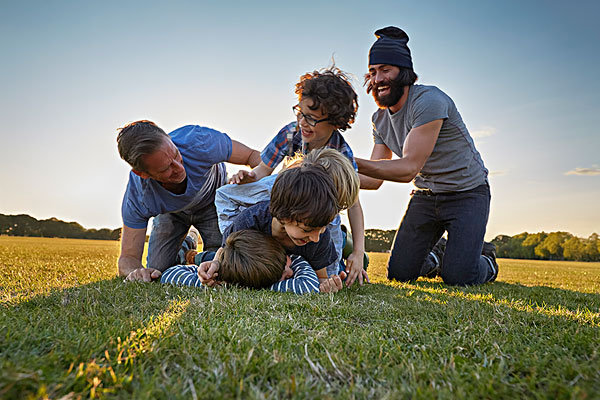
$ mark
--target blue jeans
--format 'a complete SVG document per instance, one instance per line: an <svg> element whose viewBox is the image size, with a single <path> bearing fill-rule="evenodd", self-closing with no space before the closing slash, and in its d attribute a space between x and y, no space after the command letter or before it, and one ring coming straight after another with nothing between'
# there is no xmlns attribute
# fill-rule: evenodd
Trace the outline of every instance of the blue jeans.
<svg viewBox="0 0 600 400"><path fill-rule="evenodd" d="M207 206L178 212L162 214L154 218L148 248L147 267L163 271L172 266L180 263L179 254L180 250L187 250L195 246L186 236L190 226L194 225L199 232L203 242L203 250L216 250L221 246L222 236L218 227L216 210L213 202Z"/></svg>
<svg viewBox="0 0 600 400"><path fill-rule="evenodd" d="M487 183L467 191L435 194L426 190L418 190L414 191L408 207L396 235L388 265L388 278L400 281L409 281L417 279L424 271L424 263L430 251L446 230L449 234L441 268L441 276L445 283L451 285L472 285L487 282L494 276L488 262L481 255L489 213L490 193L489 185Z"/></svg>

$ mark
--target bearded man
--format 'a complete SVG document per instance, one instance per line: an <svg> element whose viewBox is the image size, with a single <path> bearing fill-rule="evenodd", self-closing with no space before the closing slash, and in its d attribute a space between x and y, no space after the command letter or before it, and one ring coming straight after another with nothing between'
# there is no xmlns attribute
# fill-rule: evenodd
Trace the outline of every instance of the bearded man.
<svg viewBox="0 0 600 400"><path fill-rule="evenodd" d="M416 280L420 275L432 276L421 268L430 252L441 255L438 267L444 282L451 285L471 285L494 281L498 274L494 245L483 242L490 208L490 190L487 170L452 99L435 86L415 85L418 76L414 73L407 33L396 27L386 27L375 32L377 39L369 51L369 72L365 77L367 92L371 92L379 108L372 116L374 144L370 160L356 158L359 171L363 176L361 180L362 188L377 190L384 180L399 182L413 182L416 187L411 194L411 200L396 235L388 265L388 278L400 281ZM445 253L439 249L445 242L435 245L446 231ZM391 160L393 152L400 158Z"/></svg>

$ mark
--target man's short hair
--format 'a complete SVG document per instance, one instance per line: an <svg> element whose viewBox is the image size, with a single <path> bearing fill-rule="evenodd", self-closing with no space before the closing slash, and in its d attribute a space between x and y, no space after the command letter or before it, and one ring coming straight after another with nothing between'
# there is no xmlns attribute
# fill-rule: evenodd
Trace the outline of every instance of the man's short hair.
<svg viewBox="0 0 600 400"><path fill-rule="evenodd" d="M271 191L270 211L273 217L281 221L295 221L314 228L327 226L333 220L340 210L337 200L337 192L332 179L324 168L319 165L300 165L300 166L286 169L278 174Z"/></svg>
<svg viewBox="0 0 600 400"><path fill-rule="evenodd" d="M311 73L307 73L301 76L300 80L296 85L295 92L298 96L299 102L304 98L309 98L313 100L312 110L320 110L327 115L329 122L341 131L348 129L355 119L358 106L357 95L344 72L334 66L330 68L322 70L316 70Z"/></svg>
<svg viewBox="0 0 600 400"><path fill-rule="evenodd" d="M283 274L287 259L285 250L279 242L271 236L255 230L241 230L231 234L227 237L225 245L216 260L219 262L219 272L218 279L224 282L250 288L259 289L266 288L279 281Z"/></svg>
<svg viewBox="0 0 600 400"><path fill-rule="evenodd" d="M352 207L358 200L360 188L360 183L358 175L349 159L337 150L330 148L323 148L313 150L304 157L302 164L307 165L313 164L322 165L331 177L337 192L337 199L339 207L343 210Z"/></svg>
<svg viewBox="0 0 600 400"><path fill-rule="evenodd" d="M147 172L142 158L159 150L166 140L170 140L169 136L153 122L146 120L138 120L118 129L117 143L120 156L124 160L136 171Z"/></svg>

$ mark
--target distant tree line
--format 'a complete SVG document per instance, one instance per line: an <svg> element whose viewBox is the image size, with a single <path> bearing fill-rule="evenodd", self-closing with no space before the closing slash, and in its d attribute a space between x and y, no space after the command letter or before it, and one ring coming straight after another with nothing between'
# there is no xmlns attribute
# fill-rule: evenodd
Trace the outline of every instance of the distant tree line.
<svg viewBox="0 0 600 400"><path fill-rule="evenodd" d="M514 236L499 235L491 241L497 246L497 257L504 258L551 260L590 261L600 261L600 236L595 233L586 238L579 238L567 232L535 233L525 232ZM366 229L365 234L365 250L371 252L388 252L391 248L396 231L392 230Z"/></svg>
<svg viewBox="0 0 600 400"><path fill-rule="evenodd" d="M594 233L587 238L579 238L567 232L535 233L529 233L525 232L514 236L499 235L492 242L497 246L497 256L505 258L533 259L548 260L591 261L600 261L600 238L598 234Z"/></svg>
<svg viewBox="0 0 600 400"><path fill-rule="evenodd" d="M386 252L390 250L397 230L395 230L365 229L365 251L370 252Z"/></svg>
<svg viewBox="0 0 600 400"><path fill-rule="evenodd" d="M106 240L119 240L121 232L121 228L111 230L106 228L102 229L86 229L76 222L65 222L56 218L52 218L45 220L38 220L28 215L8 215L0 214L0 235L38 237L48 237L71 238Z"/></svg>

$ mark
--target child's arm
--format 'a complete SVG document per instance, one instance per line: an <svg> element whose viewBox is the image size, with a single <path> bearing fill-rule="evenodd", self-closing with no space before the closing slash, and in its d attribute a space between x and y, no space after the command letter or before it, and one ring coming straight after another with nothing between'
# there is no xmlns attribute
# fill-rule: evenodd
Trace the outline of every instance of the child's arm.
<svg viewBox="0 0 600 400"><path fill-rule="evenodd" d="M172 267L171 267L164 271L161 277L161 283L166 283L181 286L201 287L203 286L200 281L197 272L197 266L193 265L177 265Z"/></svg>
<svg viewBox="0 0 600 400"><path fill-rule="evenodd" d="M358 277L359 284L362 285L364 280L369 281L368 273L363 269L364 255L364 217L360 201L359 199L353 206L348 209L348 216L351 228L353 244L354 248L352 253L348 257L346 261L346 271L348 275L346 282L347 287L351 286Z"/></svg>
<svg viewBox="0 0 600 400"><path fill-rule="evenodd" d="M315 272L307 261L299 256L291 256L292 260L291 268L294 274L292 278L286 279L276 283L271 286L271 291L284 292L290 292L298 294L317 293L319 292L319 280Z"/></svg>

